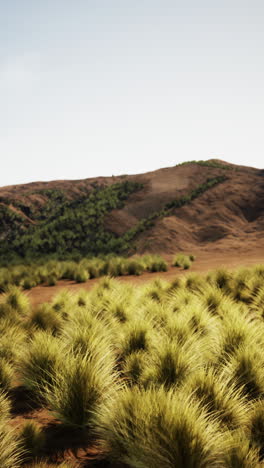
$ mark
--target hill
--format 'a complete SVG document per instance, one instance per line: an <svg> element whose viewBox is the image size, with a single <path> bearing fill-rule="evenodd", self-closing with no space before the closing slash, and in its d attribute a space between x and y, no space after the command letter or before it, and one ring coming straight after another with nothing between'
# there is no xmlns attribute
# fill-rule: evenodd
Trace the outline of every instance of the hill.
<svg viewBox="0 0 264 468"><path fill-rule="evenodd" d="M0 257L5 261L37 258L46 255L53 255L60 258L113 253L140 253L147 252L172 253L178 250L226 251L230 249L247 250L264 247L264 171L253 168L233 165L219 160L195 161L143 174L102 177L73 181L38 182L0 188Z"/></svg>

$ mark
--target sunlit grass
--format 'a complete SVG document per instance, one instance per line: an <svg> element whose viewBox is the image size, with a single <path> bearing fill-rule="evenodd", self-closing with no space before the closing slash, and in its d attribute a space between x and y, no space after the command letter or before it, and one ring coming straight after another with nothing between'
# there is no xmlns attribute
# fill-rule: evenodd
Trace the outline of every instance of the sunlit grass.
<svg viewBox="0 0 264 468"><path fill-rule="evenodd" d="M264 394L264 336L263 293L264 269L261 265L232 272L222 269L203 275L192 274L179 276L169 283L160 278L139 287L106 275L110 267L112 274L137 274L138 263L120 257L104 259L78 261L78 268L92 276L104 275L89 292L80 290L73 294L66 290L59 292L50 303L31 309L27 295L20 288L27 275L18 267L12 274L17 285L6 288L0 299L0 452L0 466L6 468L19 467L18 456L21 447L25 449L24 457L32 457L32 467L46 466L42 431L30 421L17 430L10 429L11 409L16 385L22 385L33 399L58 420L60 425L99 438L104 458L127 464L130 468L211 468L261 468L264 458L263 434L264 422L263 398ZM39 266L38 275L44 285L49 274L75 278L75 262L58 263L51 261L46 269ZM141 265L148 271L165 268L160 259L147 256ZM36 459L43 454L43 462Z"/></svg>

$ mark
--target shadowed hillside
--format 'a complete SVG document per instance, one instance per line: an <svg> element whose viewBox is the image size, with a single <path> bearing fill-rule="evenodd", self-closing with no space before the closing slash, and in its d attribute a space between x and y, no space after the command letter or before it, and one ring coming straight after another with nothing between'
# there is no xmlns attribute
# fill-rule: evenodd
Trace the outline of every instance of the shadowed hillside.
<svg viewBox="0 0 264 468"><path fill-rule="evenodd" d="M171 253L177 250L196 249L208 250L213 249L254 248L263 244L264 218L264 175L262 170L229 164L218 160L211 160L186 163L140 175L104 177L73 181L38 182L0 188L0 214L1 218L0 231L0 255L6 259L33 258L44 255L69 256L104 254L115 252L130 253L152 251Z"/></svg>

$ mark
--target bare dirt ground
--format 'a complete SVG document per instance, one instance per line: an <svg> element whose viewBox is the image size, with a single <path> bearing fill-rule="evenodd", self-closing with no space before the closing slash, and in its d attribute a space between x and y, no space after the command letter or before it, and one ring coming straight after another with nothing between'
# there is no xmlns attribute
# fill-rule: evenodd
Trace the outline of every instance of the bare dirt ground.
<svg viewBox="0 0 264 468"><path fill-rule="evenodd" d="M264 248L260 247L244 253L240 251L233 250L226 253L213 252L191 251L196 255L196 259L189 270L183 270L179 268L170 267L167 272L145 273L140 276L123 276L115 278L119 281L124 282L128 282L139 285L158 278L170 281L176 276L189 274L190 273L205 273L216 268L225 267L231 269L244 266L250 266L261 263L264 263ZM84 283L79 284L72 281L59 281L56 286L38 286L34 288L27 293L33 306L36 306L44 302L49 302L61 290L65 288L73 292L75 292L81 289L89 290L98 283L100 279L92 279ZM170 265L172 258L173 257L164 255Z"/></svg>

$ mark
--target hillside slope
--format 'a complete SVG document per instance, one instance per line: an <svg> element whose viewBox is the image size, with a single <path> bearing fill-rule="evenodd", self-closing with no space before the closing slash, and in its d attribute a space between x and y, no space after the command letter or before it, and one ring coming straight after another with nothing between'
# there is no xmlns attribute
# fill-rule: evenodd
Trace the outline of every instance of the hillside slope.
<svg viewBox="0 0 264 468"><path fill-rule="evenodd" d="M172 253L178 250L247 249L264 246L264 171L252 168L232 165L219 160L210 160L206 162L192 162L139 175L111 177L102 177L73 181L38 182L0 188L0 255L2 259L13 258L35 257L51 254L59 256L85 255L114 252L138 252L153 251L165 253Z"/></svg>

